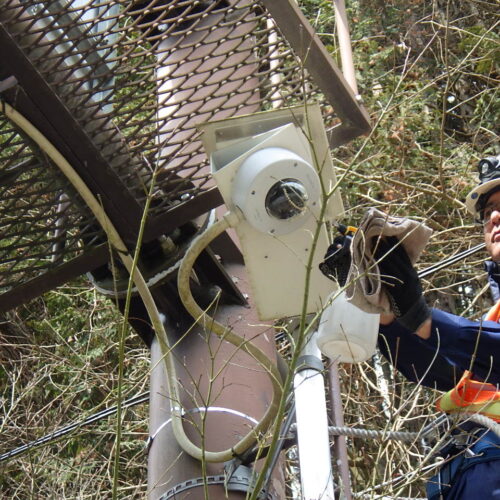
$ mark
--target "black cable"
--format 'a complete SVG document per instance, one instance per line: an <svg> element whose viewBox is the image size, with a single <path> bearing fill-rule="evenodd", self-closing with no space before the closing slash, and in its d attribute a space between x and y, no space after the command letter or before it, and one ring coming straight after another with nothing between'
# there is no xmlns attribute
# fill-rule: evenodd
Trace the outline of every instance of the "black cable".
<svg viewBox="0 0 500 500"><path fill-rule="evenodd" d="M26 444L0 455L0 462L1 462L24 453L43 444L47 444L56 440L63 436L68 434L75 430L99 421L116 413L119 405L116 405L89 416L87 418L64 427ZM149 398L149 391L148 391L132 397L122 403L121 407L124 409L146 402Z"/></svg>
<svg viewBox="0 0 500 500"><path fill-rule="evenodd" d="M281 451L288 448L294 444L296 444L296 437L294 436L290 437L290 429L295 420L295 402L293 401L280 432L277 444L270 462L263 485L263 489L265 492L265 498L267 498L269 488L269 484L275 467L278 461Z"/></svg>
<svg viewBox="0 0 500 500"><path fill-rule="evenodd" d="M445 259L423 270L418 273L419 278L424 278L440 270L456 263L457 262L482 250L486 247L484 242L469 249L459 253L455 255Z"/></svg>

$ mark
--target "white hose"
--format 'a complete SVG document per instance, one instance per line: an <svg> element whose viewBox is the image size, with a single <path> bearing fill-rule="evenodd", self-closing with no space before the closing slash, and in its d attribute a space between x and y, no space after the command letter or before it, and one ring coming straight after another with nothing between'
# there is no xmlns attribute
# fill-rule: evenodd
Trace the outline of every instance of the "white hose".
<svg viewBox="0 0 500 500"><path fill-rule="evenodd" d="M245 451L257 441L259 433L265 431L276 413L281 394L280 375L272 361L258 348L232 332L228 331L217 322L210 320L211 330L243 350L253 357L270 373L273 384L274 396L271 404L260 423L231 449L218 452L208 452L196 446L186 435L182 423L182 413L175 367L173 358L164 326L154 300L143 276L139 270L133 266L133 260L118 232L104 210L101 204L67 160L39 130L21 114L6 102L1 101L1 110L5 116L27 134L48 156L67 178L82 197L106 233L112 246L116 249L124 265L131 276L142 299L155 332L158 338L165 364L170 395L172 422L175 436L178 443L184 451L196 459L211 462L224 462ZM209 317L198 306L194 300L189 289L189 276L196 257L211 240L230 226L231 217L215 224L193 242L182 263L179 278L183 291L181 295L189 312L197 319Z"/></svg>
<svg viewBox="0 0 500 500"><path fill-rule="evenodd" d="M273 386L273 397L271 403L260 422L240 441L230 450L218 452L204 452L205 460L217 462L227 461L235 455L241 454L255 444L260 434L267 431L277 413L282 393L281 377L276 365L268 358L266 354L252 343L236 334L210 316L197 304L192 295L189 282L193 266L200 253L207 247L210 242L238 221L238 217L234 213L229 213L193 240L181 263L178 274L178 288L180 297L185 307L195 320L208 330L241 349L257 361L269 375ZM180 416L173 420L173 425L179 432L183 432Z"/></svg>

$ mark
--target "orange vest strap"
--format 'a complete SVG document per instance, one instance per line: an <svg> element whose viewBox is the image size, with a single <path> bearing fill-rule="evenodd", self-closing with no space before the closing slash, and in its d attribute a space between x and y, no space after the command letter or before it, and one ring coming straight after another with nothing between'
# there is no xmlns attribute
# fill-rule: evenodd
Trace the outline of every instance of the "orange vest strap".
<svg viewBox="0 0 500 500"><path fill-rule="evenodd" d="M449 413L464 411L472 413L478 413L489 417L500 423L500 391L492 384L471 380L472 374L468 371L466 371L457 386L440 397L436 404L438 410Z"/></svg>
<svg viewBox="0 0 500 500"><path fill-rule="evenodd" d="M489 310L484 319L488 321L493 321L498 322L500 319L500 300Z"/></svg>
<svg viewBox="0 0 500 500"><path fill-rule="evenodd" d="M454 388L443 395L437 402L437 408L442 411L451 412L466 408L486 415L500 422L499 406L498 401L500 401L500 392L497 386L489 383L472 380L473 374L469 371L465 371L460 381ZM484 320L499 322L500 318L500 299L489 311Z"/></svg>
<svg viewBox="0 0 500 500"><path fill-rule="evenodd" d="M474 404L486 403L500 400L500 393L493 384L471 380L472 372L466 371L457 385L450 393L451 401L457 406L462 408Z"/></svg>

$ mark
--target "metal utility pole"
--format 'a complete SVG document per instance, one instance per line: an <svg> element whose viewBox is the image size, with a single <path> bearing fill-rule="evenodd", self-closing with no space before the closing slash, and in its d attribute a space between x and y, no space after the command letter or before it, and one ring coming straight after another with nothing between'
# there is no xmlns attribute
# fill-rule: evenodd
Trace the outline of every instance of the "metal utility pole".
<svg viewBox="0 0 500 500"><path fill-rule="evenodd" d="M179 403L185 414L185 428L190 438L208 451L216 451L229 448L250 430L262 417L270 401L272 390L268 376L256 362L227 342L209 336L199 327L195 327L186 334L182 331L175 331L167 320L167 326L174 335L181 339L175 350L182 399ZM233 476L227 475L223 464L206 464L202 468L200 462L187 455L179 446L170 424L170 402L166 381L166 375L157 342L153 342L151 352L151 364L150 432L153 439L149 450L148 469L149 499L184 498L173 494L184 492L185 497L195 500L205 499L205 491L212 498L243 499L251 488L252 470L243 468L235 470ZM216 317L265 351L271 359L276 359L273 328L258 321L253 308L227 304L218 306ZM284 498L284 479L278 466L273 476L269 498ZM238 285L244 293L248 290L243 268L240 263L229 267L230 275L238 280Z"/></svg>
<svg viewBox="0 0 500 500"><path fill-rule="evenodd" d="M342 483L343 498L346 500L352 500L351 482L347 446L347 441L345 436L336 436L332 439L333 447L334 462L338 466ZM331 414L333 418L333 425L340 427L344 427L344 422L340 383L338 368L338 362L332 360L328 369L329 381L329 392L332 410Z"/></svg>
<svg viewBox="0 0 500 500"><path fill-rule="evenodd" d="M174 351L178 368L179 384L182 389L182 401L171 402L167 387L164 368L156 341L152 345L151 398L150 407L152 444L149 450L148 469L149 498L153 500L173 498L176 492L185 492L189 498L202 499L207 493L214 498L243 498L251 489L252 469L239 468L231 473L224 469L224 464L201 464L181 450L169 420L171 404L180 406L185 414L184 423L188 436L196 445L209 451L230 448L261 419L272 394L269 378L256 361L197 325L189 326L187 332L170 320L166 311L167 330L179 342ZM197 139L196 125L208 119L219 119L238 114L252 113L259 110L259 81L255 75L258 69L253 37L243 38L257 27L248 9L239 12L240 22L235 26L224 24L224 12L214 9L199 20L190 34L180 33L173 29L158 45L158 114L162 124L158 139L162 147L161 157L171 159L160 167L160 174L182 165L182 176L198 170L205 159ZM275 359L274 335L271 326L260 324L251 305L228 305L221 296L214 309L218 320L266 351L271 358ZM224 271L234 282L242 295L250 296L242 260L230 262L223 258ZM216 95L229 93L238 87L239 93L228 106L215 107L215 112L203 112L203 106L217 99ZM159 28L167 32L171 27L166 20ZM235 243L227 237L226 243L236 248ZM235 66L229 75L227 68ZM179 148L180 143L190 145Z"/></svg>

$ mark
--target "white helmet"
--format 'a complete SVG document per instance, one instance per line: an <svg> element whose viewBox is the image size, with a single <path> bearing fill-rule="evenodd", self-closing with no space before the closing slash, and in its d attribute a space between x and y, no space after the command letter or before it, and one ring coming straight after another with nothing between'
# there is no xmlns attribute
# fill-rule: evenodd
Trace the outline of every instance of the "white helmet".
<svg viewBox="0 0 500 500"><path fill-rule="evenodd" d="M500 156L491 156L480 160L478 166L480 184L467 195L465 204L468 211L474 215L477 219L481 219L481 213L488 198L494 192L500 190Z"/></svg>

